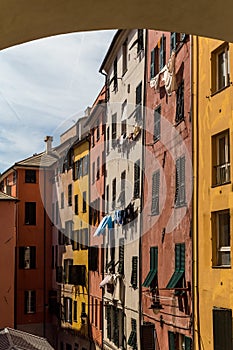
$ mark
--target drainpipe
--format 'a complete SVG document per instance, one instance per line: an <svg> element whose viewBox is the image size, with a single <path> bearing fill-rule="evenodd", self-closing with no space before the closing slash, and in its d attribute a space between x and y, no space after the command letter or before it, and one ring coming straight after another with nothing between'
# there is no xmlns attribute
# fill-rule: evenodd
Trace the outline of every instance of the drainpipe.
<svg viewBox="0 0 233 350"><path fill-rule="evenodd" d="M141 192L140 215L140 225L139 248L139 313L140 335L140 346L141 344L141 327L143 319L142 318L142 303L141 299L142 295L142 245L143 223L143 217L142 213L144 204L144 189L145 157L145 145L146 133L145 128L146 122L145 124L146 110L146 103L147 81L147 59L148 37L148 29L146 29L145 38L145 48L144 71L144 82L143 105L143 111L142 134L142 152L141 154L142 158L141 181Z"/></svg>
<svg viewBox="0 0 233 350"><path fill-rule="evenodd" d="M14 328L17 329L17 316L18 314L17 309L18 305L17 298L18 295L17 290L17 286L18 268L18 263L17 265L18 257L18 230L19 220L18 216L19 212L18 206L19 208L19 203L16 203L15 214L16 235L15 248L15 260L14 283ZM19 171L15 170L17 172L16 177L16 196L19 200L19 194L18 187L19 189L18 180L18 172Z"/></svg>
<svg viewBox="0 0 233 350"><path fill-rule="evenodd" d="M201 349L200 325L200 318L199 297L199 271L198 269L199 265L198 261L199 255L199 251L198 247L199 237L198 215L198 203L199 197L198 188L199 160L199 103L199 49L199 38L200 37L196 36L196 62L197 67L196 78L196 210L196 214L195 218L196 222L196 254L195 258L196 270L196 284L195 289L196 289L197 321L198 343L198 349Z"/></svg>

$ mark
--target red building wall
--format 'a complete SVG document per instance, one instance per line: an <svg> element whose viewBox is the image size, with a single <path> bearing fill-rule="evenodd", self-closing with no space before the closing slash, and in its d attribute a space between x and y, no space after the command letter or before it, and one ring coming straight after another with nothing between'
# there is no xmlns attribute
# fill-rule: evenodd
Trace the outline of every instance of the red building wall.
<svg viewBox="0 0 233 350"><path fill-rule="evenodd" d="M153 303L152 294L148 287L142 287L142 299L143 321L155 323L157 337L156 341L161 349L169 349L168 340L168 331L179 333L191 338L191 317L192 309L191 290L185 290L183 297L175 297L175 289L169 291L166 287L175 270L175 244L185 243L185 286L191 286L192 276L192 259L191 232L192 208L191 204L192 188L192 165L191 108L191 85L190 70L191 58L189 37L187 35L184 42L177 44L175 64L175 73L177 84L184 80L184 120L179 123L175 122L176 110L176 94L174 90L169 97L164 87L163 75L161 75L158 90L150 86L151 52L156 46L160 47L162 34L166 39L166 64L170 57L170 33L148 30L148 54L146 103L147 107L145 125L146 130L145 137L145 175L143 221L142 250L142 284L150 270L150 247L158 246L158 296L162 309L157 311L149 309ZM186 205L176 209L175 202L176 180L176 159L185 154L185 175ZM151 211L152 199L152 174L160 168L159 215L152 215ZM160 138L156 143L153 138L154 126L154 110L161 105L161 131ZM180 345L176 344L176 349L180 349Z"/></svg>

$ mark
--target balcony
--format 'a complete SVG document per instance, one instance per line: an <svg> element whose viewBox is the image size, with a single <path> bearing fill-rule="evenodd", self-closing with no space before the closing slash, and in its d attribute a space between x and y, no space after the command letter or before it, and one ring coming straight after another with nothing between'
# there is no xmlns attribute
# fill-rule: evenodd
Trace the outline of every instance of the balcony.
<svg viewBox="0 0 233 350"><path fill-rule="evenodd" d="M214 166L213 183L214 186L222 185L230 182L230 163L226 163L220 165Z"/></svg>

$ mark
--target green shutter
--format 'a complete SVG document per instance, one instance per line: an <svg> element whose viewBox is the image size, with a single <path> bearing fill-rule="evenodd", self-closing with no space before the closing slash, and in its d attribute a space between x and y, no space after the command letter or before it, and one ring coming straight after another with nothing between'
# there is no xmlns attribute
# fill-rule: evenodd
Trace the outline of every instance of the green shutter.
<svg viewBox="0 0 233 350"><path fill-rule="evenodd" d="M159 213L159 197L160 179L160 172L158 169L152 176L152 200L151 213L154 215L158 215Z"/></svg>
<svg viewBox="0 0 233 350"><path fill-rule="evenodd" d="M132 287L135 289L137 288L137 272L138 262L138 258L137 256L133 256L132 259L132 267L131 282Z"/></svg>
<svg viewBox="0 0 233 350"><path fill-rule="evenodd" d="M175 345L175 334L172 332L168 331L168 336L169 350L176 350Z"/></svg>
<svg viewBox="0 0 233 350"><path fill-rule="evenodd" d="M171 36L170 39L171 41L170 46L171 52L174 50L176 50L177 38L177 33L175 32L171 32Z"/></svg>
<svg viewBox="0 0 233 350"><path fill-rule="evenodd" d="M150 74L150 79L154 78L155 74L155 50L154 48L151 52L151 59Z"/></svg>
<svg viewBox="0 0 233 350"><path fill-rule="evenodd" d="M154 133L153 138L155 142L159 140L160 138L160 132L161 116L161 106L160 106L154 110Z"/></svg>
<svg viewBox="0 0 233 350"><path fill-rule="evenodd" d="M163 33L160 44L160 70L164 67L165 63L165 54L166 46L165 48L166 43L166 39Z"/></svg>
<svg viewBox="0 0 233 350"><path fill-rule="evenodd" d="M123 276L124 272L124 239L120 239L119 252L119 263L118 270L119 274L122 274Z"/></svg>
<svg viewBox="0 0 233 350"><path fill-rule="evenodd" d="M186 337L185 335L185 350L192 350L192 339L190 337Z"/></svg>
<svg viewBox="0 0 233 350"><path fill-rule="evenodd" d="M175 270L171 278L168 283L166 288L176 288L176 287L183 277L185 272L185 244L176 244L175 247Z"/></svg>
<svg viewBox="0 0 233 350"><path fill-rule="evenodd" d="M152 283L157 275L158 267L158 247L151 247L150 250L150 270L145 280L142 285L142 286L146 287L150 287Z"/></svg>
<svg viewBox="0 0 233 350"><path fill-rule="evenodd" d="M180 159L180 186L179 190L180 194L180 204L185 204L185 156L182 156Z"/></svg>

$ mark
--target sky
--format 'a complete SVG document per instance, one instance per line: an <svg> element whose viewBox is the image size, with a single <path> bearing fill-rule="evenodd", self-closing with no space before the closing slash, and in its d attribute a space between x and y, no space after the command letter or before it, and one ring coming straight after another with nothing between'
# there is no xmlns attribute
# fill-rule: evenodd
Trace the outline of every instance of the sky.
<svg viewBox="0 0 233 350"><path fill-rule="evenodd" d="M99 31L95 32L74 33L46 38L16 46L0 51L0 120L1 124L0 131L0 172L2 172L18 161L40 152L45 149L44 138L47 134L54 136L54 145L59 144L59 135L67 129L80 117L84 115L85 109L93 104L104 83L104 76L99 73L99 69L113 37L116 31Z"/></svg>

